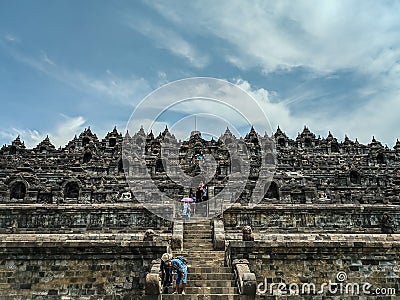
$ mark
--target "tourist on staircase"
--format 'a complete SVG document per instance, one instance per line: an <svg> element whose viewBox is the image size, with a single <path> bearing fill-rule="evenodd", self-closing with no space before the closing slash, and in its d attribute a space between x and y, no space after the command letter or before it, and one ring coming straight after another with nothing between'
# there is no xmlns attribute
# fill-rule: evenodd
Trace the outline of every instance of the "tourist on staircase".
<svg viewBox="0 0 400 300"><path fill-rule="evenodd" d="M196 202L201 202L203 201L204 185L203 181L202 180L199 184L199 185L196 192Z"/></svg>
<svg viewBox="0 0 400 300"><path fill-rule="evenodd" d="M159 273L161 278L161 282L164 290L165 292L168 288L168 287L172 285L172 269L169 263L168 262L172 259L172 255L168 253L164 253L161 258L160 269Z"/></svg>
<svg viewBox="0 0 400 300"><path fill-rule="evenodd" d="M187 281L188 272L186 262L184 258L182 257L174 257L176 258L172 258L169 262L169 265L177 272L176 279L176 283L175 292L172 294L178 294L180 282L182 281L182 294L185 294L185 292Z"/></svg>
<svg viewBox="0 0 400 300"><path fill-rule="evenodd" d="M191 208L189 203L184 201L183 206L182 216L187 219L190 219L191 213Z"/></svg>

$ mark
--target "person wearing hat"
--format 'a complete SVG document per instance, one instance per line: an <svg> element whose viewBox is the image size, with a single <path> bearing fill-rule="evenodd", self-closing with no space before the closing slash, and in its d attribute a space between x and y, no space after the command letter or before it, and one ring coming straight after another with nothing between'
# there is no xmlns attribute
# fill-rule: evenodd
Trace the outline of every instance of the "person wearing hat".
<svg viewBox="0 0 400 300"><path fill-rule="evenodd" d="M160 274L162 286L165 288L172 285L172 271L171 266L169 263L172 258L172 255L168 253L164 253L161 258L160 269L159 274Z"/></svg>

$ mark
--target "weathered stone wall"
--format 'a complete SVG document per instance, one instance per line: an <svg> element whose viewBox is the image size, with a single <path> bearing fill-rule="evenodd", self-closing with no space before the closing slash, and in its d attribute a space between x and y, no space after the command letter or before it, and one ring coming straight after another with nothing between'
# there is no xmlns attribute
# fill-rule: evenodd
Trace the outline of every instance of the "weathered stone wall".
<svg viewBox="0 0 400 300"><path fill-rule="evenodd" d="M225 229L228 231L235 231L239 232L243 226L250 225L255 231L264 232L349 232L353 233L362 232L380 232L380 225L383 214L388 213L392 218L395 224L399 228L400 220L400 211L396 205L357 205L347 204L312 204L308 205L304 204L288 205L268 205L266 204L251 208L239 205L235 205L223 213Z"/></svg>
<svg viewBox="0 0 400 300"><path fill-rule="evenodd" d="M26 241L1 241L0 246L0 299L7 299L142 299L146 274L150 269L152 260L161 256L167 249L166 243L146 242L116 241L97 240L57 241L57 235L53 235L52 240L43 241L42 238L29 236Z"/></svg>
<svg viewBox="0 0 400 300"><path fill-rule="evenodd" d="M156 137L152 132L146 134L142 128L131 137L127 132L124 137L115 128L101 140L88 128L62 148L56 149L47 137L33 149L27 149L19 137L0 149L0 203L46 203L50 204L73 203L94 203L137 202L138 200L129 188L125 176L130 177L137 183L147 179L146 174L150 174L152 180L164 194L176 199L186 196L191 188L197 188L199 180L194 181L188 186L182 186L179 181L172 178L182 170L188 175L194 176L200 174L200 162L198 155L214 158L216 162L215 175L207 184L210 190L216 193L223 189L230 174L243 171L230 155L228 149L246 157L246 153L251 154L247 159L250 163L250 173L243 176L243 180L249 180L237 202L247 203L263 166L261 162L265 160L266 165L275 166L270 170L274 173L272 185L265 184L263 191L258 191L258 196L264 199L266 203L280 203L293 204L316 203L381 204L400 204L400 141L396 142L392 150L384 146L374 138L367 146L346 137L341 143L329 133L326 138L316 137L306 126L294 141L279 129L271 136L259 136L253 127L244 138L237 139L228 129L216 140L208 141L202 138L200 132L194 130L189 139L180 145L175 137L167 128ZM169 173L164 172L162 151L172 157L179 155L179 161L173 158L169 163ZM145 145L145 164L136 158L137 145Z"/></svg>
<svg viewBox="0 0 400 300"><path fill-rule="evenodd" d="M172 222L151 213L140 204L125 203L116 203L112 204L85 204L63 205L39 204L10 204L6 205L0 204L0 233L9 232L23 232L27 231L42 232L79 232L98 231L129 232L148 229L167 230L172 230ZM159 207L164 210L170 208L166 207Z"/></svg>
<svg viewBox="0 0 400 300"><path fill-rule="evenodd" d="M227 250L228 262L242 258L248 259L251 271L255 273L259 287L259 293L269 299L275 299L274 295L284 295L285 291L295 293L296 285L300 287L301 298L295 299L368 299L360 296L368 296L372 299L395 299L393 298L378 298L379 294L392 294L400 295L399 279L400 275L400 236L396 235L391 236L373 235L365 235L361 241L353 241L344 235L340 237L336 237L336 241L312 241L293 239L287 241L251 242L232 241ZM309 296L308 287L301 293L303 284L313 283L316 287L316 294ZM354 295L351 285L353 283L358 285L361 291ZM329 284L329 282L333 283L329 292L328 285L323 286L323 293L318 294L323 283ZM367 283L372 285L364 290L362 285ZM346 275L347 279L340 281L341 277ZM266 281L268 288L264 291ZM279 288L278 283L282 283ZM290 289L289 284L293 284Z"/></svg>

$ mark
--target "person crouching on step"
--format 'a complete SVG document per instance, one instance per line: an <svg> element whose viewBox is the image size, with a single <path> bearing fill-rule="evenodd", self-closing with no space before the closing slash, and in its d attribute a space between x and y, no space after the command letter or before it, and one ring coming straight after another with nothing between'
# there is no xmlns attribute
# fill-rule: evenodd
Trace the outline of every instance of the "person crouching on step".
<svg viewBox="0 0 400 300"><path fill-rule="evenodd" d="M187 268L187 266L181 259L177 258L172 258L169 262L173 269L176 270L177 274L176 279L176 283L175 292L172 294L178 294L180 281L181 282L182 280L182 294L185 294L188 273Z"/></svg>

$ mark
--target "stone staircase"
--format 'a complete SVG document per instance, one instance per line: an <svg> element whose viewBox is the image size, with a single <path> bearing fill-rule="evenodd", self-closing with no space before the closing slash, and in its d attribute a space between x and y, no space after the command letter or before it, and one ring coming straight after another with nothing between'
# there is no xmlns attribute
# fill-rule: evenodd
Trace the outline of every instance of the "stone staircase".
<svg viewBox="0 0 400 300"><path fill-rule="evenodd" d="M174 256L181 255L185 256L188 261L188 280L186 290L186 295L181 295L163 294L161 299L218 299L225 299L229 300L238 299L242 300L247 299L245 296L238 295L238 290L235 284L234 275L229 267L224 267L224 251L217 251L213 250L212 237L212 229L209 220L192 223L184 223L184 241L183 239L184 250L180 253L174 253ZM168 292L173 293L172 287Z"/></svg>

